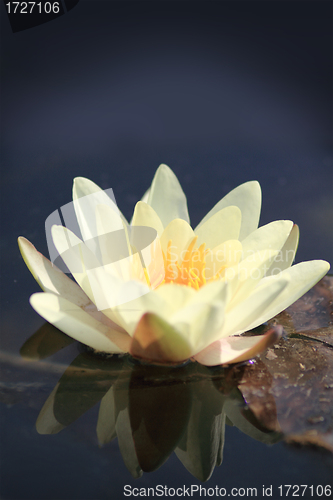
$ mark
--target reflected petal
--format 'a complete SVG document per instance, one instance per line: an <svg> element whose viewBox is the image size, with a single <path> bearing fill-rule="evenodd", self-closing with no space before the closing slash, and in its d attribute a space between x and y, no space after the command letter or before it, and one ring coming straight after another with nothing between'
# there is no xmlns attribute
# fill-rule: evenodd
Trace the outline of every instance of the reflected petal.
<svg viewBox="0 0 333 500"><path fill-rule="evenodd" d="M216 465L222 463L222 457L224 441L224 416L222 412L225 399L216 389L211 380L207 380L193 383L192 388L193 393L192 400L192 408L186 434L184 435L175 451L177 456L189 472L201 481L207 481L210 477Z"/></svg>
<svg viewBox="0 0 333 500"><path fill-rule="evenodd" d="M74 339L65 334L49 323L45 323L42 327L35 332L22 346L20 350L20 354L23 358L30 359L43 359L56 353L74 342Z"/></svg>
<svg viewBox="0 0 333 500"><path fill-rule="evenodd" d="M188 421L191 405L191 391L189 385L178 379L185 370L181 369L142 366L138 365L134 367L131 378L129 390L129 413L132 432L136 453L141 469L146 472L156 470L168 459L184 432L185 427Z"/></svg>
<svg viewBox="0 0 333 500"><path fill-rule="evenodd" d="M114 390L113 385L101 400L96 430L97 435L99 443L103 445L113 440L116 436L116 418L115 409L114 394Z"/></svg>
<svg viewBox="0 0 333 500"><path fill-rule="evenodd" d="M36 429L39 434L56 434L67 426L58 421L54 415L54 411L53 409L54 405L54 401L55 395L58 389L59 384L58 383L51 393L46 401L43 406L40 412L36 422Z"/></svg>
<svg viewBox="0 0 333 500"><path fill-rule="evenodd" d="M121 371L123 363L121 359L109 360L104 360L82 353L74 360L64 373L59 381L57 390L54 396L54 401L53 410L55 417L62 425L67 426L76 420L83 414L98 403L107 392L118 376Z"/></svg>

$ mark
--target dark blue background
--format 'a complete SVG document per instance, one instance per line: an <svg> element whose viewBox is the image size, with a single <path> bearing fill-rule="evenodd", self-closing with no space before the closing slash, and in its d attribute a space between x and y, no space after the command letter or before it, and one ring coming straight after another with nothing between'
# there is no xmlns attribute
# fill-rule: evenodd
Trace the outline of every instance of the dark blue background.
<svg viewBox="0 0 333 500"><path fill-rule="evenodd" d="M332 263L333 234L332 229L332 2L274 1L135 2L81 1L70 11L55 20L14 34L1 3L2 83L1 195L2 317L1 349L17 354L20 346L44 321L29 307L28 296L39 289L20 258L16 240L20 234L29 238L43 253L47 252L44 229L45 218L53 211L70 201L73 176L86 176L105 188L113 188L119 206L127 217L131 216L135 204L148 186L158 165L165 162L176 172L187 195L192 222L195 226L212 206L232 188L248 180L259 179L263 190L262 224L278 219L291 219L300 225L301 237L296 261L324 258ZM29 498L44 498L44 488L54 471L63 474L63 455L69 457L73 474L66 484L68 498L82 498L88 472L92 474L91 490L87 490L87 498L104 498L112 486L120 493L128 473L113 474L111 467L124 469L114 451L103 450L98 461L88 459L98 445L82 444L86 451L80 463L80 447L64 435L56 445L54 458L49 457L52 438L34 435L33 424L38 412L36 408L32 416L17 406L2 418L11 428L2 440L6 454L3 493L9 498L22 498L25 483L29 485ZM230 463L214 474L214 481L239 486L264 485L276 470L275 481L290 484L292 470L297 483L314 477L322 481L310 456L294 461L295 469L290 468L293 458L237 438L235 431L225 447ZM177 471L175 482L191 481L189 475L178 470L183 467L174 460L165 468L168 478ZM150 484L166 480L161 471L144 479ZM58 498L64 488L58 483L52 498ZM41 466L40 483L30 474ZM102 484L99 471L103 471L103 483L95 496L93 485ZM22 490L14 477L23 477ZM240 469L246 478L240 480ZM246 452L246 465L241 461Z"/></svg>

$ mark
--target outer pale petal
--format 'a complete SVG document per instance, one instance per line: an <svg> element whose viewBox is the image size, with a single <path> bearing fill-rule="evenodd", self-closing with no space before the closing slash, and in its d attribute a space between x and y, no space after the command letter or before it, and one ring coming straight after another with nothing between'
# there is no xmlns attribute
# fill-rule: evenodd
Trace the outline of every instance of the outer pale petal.
<svg viewBox="0 0 333 500"><path fill-rule="evenodd" d="M265 277L255 291L259 293L269 289L274 283L285 279L288 283L280 295L274 299L259 320L255 320L248 326L248 330L253 328L273 317L288 307L301 297L321 279L328 271L330 267L328 263L321 260L303 262L286 269L279 274L274 276Z"/></svg>
<svg viewBox="0 0 333 500"><path fill-rule="evenodd" d="M179 363L189 358L191 354L191 346L181 333L161 318L155 314L149 313L145 313L142 317L137 326L130 348L130 353L135 357L141 358L154 363Z"/></svg>
<svg viewBox="0 0 333 500"><path fill-rule="evenodd" d="M186 197L176 176L168 166L162 164L157 170L153 179L147 203L155 210L165 227L174 219L180 218L189 223L189 218L187 206Z"/></svg>
<svg viewBox="0 0 333 500"><path fill-rule="evenodd" d="M20 237L18 240L20 251L27 266L42 289L46 292L50 292L55 293L73 302L79 306L87 306L92 303L89 298L80 287L40 253L36 249L27 239Z"/></svg>
<svg viewBox="0 0 333 500"><path fill-rule="evenodd" d="M244 300L258 284L265 275L266 271L270 266L272 261L277 254L277 250L264 250L251 255L239 263L239 265L232 268L228 268L225 273L225 279L228 281L230 290L230 301L228 305L228 310Z"/></svg>
<svg viewBox="0 0 333 500"><path fill-rule="evenodd" d="M79 307L65 299L59 296L49 293L36 293L31 296L30 301L33 308L44 318L69 336L99 351L114 353L128 352L130 341L130 337L126 334L112 329L98 321Z"/></svg>
<svg viewBox="0 0 333 500"><path fill-rule="evenodd" d="M194 357L199 362L207 366L213 366L223 364L234 363L244 361L252 358L274 343L276 343L282 334L282 326L277 326L270 330L265 335L250 337L230 337L222 339L211 344L209 346Z"/></svg>
<svg viewBox="0 0 333 500"><path fill-rule="evenodd" d="M242 215L242 220L239 238L241 241L252 232L257 229L259 221L261 206L261 189L259 183L256 181L250 181L239 186L230 192L216 204L210 212L205 216L197 227L195 231L217 212L228 206L236 206L240 208Z"/></svg>
<svg viewBox="0 0 333 500"><path fill-rule="evenodd" d="M273 316L268 316L267 311L271 308L271 303L279 297L288 284L288 278L286 277L280 280L276 280L272 283L268 283L266 287L258 287L244 300L240 302L234 307L226 313L225 322L221 338L224 338L230 335L238 334L255 327L252 325L254 321L257 326Z"/></svg>
<svg viewBox="0 0 333 500"><path fill-rule="evenodd" d="M292 229L284 245L281 250L277 256L274 260L270 268L266 274L268 276L277 274L285 269L289 268L292 264L294 260L298 245L299 239L299 227L295 224Z"/></svg>
<svg viewBox="0 0 333 500"><path fill-rule="evenodd" d="M151 206L146 203L140 201L136 204L133 216L132 223L133 226L147 226L153 228L157 231L158 236L160 237L163 231L163 225L159 217L155 211Z"/></svg>
<svg viewBox="0 0 333 500"><path fill-rule="evenodd" d="M243 259L259 251L267 249L276 250L280 251L289 236L293 226L292 221L284 220L272 222L259 228L248 236L242 241L243 253Z"/></svg>
<svg viewBox="0 0 333 500"><path fill-rule="evenodd" d="M227 241L227 240L238 239L241 225L241 219L242 217L240 209L236 206L229 206L215 213L197 229L194 231L198 238L196 245L198 247L204 242L208 248L213 248Z"/></svg>
<svg viewBox="0 0 333 500"><path fill-rule="evenodd" d="M115 262L130 255L129 239L127 229L127 225L124 224L117 213L109 206L104 204L95 206L96 228L98 236L95 240L97 244L95 249L95 253L105 265Z"/></svg>
<svg viewBox="0 0 333 500"><path fill-rule="evenodd" d="M116 212L123 223L127 224L127 222L115 203L102 189L93 182L88 179L81 177L74 178L73 189L73 202L75 211L80 228L82 236L84 240L89 240L97 236L95 217L95 210L98 205L106 205Z"/></svg>
<svg viewBox="0 0 333 500"><path fill-rule="evenodd" d="M94 301L94 297L87 274L87 270L100 267L101 265L95 256L77 236L65 227L61 226L53 226L51 231L53 240L58 252L71 272L73 276L80 286L92 301Z"/></svg>

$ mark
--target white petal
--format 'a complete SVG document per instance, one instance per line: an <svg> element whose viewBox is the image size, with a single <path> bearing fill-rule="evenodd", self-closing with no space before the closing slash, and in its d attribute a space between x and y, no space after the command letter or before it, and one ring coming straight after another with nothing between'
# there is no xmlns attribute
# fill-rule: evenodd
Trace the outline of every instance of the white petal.
<svg viewBox="0 0 333 500"><path fill-rule="evenodd" d="M91 302L89 298L80 287L40 253L36 249L27 239L20 237L18 240L20 250L26 264L38 283L45 292L50 292L58 294L79 306L87 306L91 304Z"/></svg>
<svg viewBox="0 0 333 500"><path fill-rule="evenodd" d="M65 299L59 296L49 293L36 293L31 296L30 301L33 308L45 319L71 337L99 351L105 352L116 353L127 352L129 347L130 337L126 334L113 330L95 319L79 307Z"/></svg>
<svg viewBox="0 0 333 500"><path fill-rule="evenodd" d="M153 179L147 203L155 210L165 227L174 219L178 218L183 219L189 223L189 217L187 207L186 197L176 176L168 166L162 164L157 170Z"/></svg>
<svg viewBox="0 0 333 500"><path fill-rule="evenodd" d="M248 236L242 241L243 253L243 259L259 251L267 249L276 250L280 251L289 236L293 226L292 221L284 220L272 222L259 228Z"/></svg>
<svg viewBox="0 0 333 500"><path fill-rule="evenodd" d="M202 220L195 230L197 233L197 229L216 213L227 206L236 206L240 208L242 216L241 227L239 237L240 241L241 241L252 232L257 229L259 221L261 206L261 189L259 183L256 181L249 181L237 187L220 200L214 207Z"/></svg>
<svg viewBox="0 0 333 500"><path fill-rule="evenodd" d="M238 239L241 225L241 210L236 206L229 206L215 213L197 229L194 231L198 238L196 245L198 247L204 242L209 249L213 248L227 241L227 240Z"/></svg>
<svg viewBox="0 0 333 500"><path fill-rule="evenodd" d="M292 229L284 245L279 253L274 260L269 270L267 271L266 276L274 275L277 274L285 269L289 268L292 264L294 260L298 245L299 239L299 227L295 224Z"/></svg>

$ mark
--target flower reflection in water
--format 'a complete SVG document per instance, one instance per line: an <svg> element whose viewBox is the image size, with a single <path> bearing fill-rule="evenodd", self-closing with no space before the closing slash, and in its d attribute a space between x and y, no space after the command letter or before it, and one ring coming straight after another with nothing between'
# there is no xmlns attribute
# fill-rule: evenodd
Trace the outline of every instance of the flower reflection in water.
<svg viewBox="0 0 333 500"><path fill-rule="evenodd" d="M222 463L225 434L225 424L234 425L253 438L266 443L273 443L279 440L283 434L263 428L247 406L238 387L243 367L210 369L194 362L178 367L160 367L134 362L130 356L101 358L84 351L69 366L48 398L38 416L36 427L39 434L54 434L59 432L99 402L100 404L96 430L99 444L104 445L117 438L124 462L133 477L140 477L142 473L156 470L166 461L173 451L189 472L202 482L209 479L215 467ZM47 330L47 343L42 329L21 348L22 355L35 357L37 349L42 357L62 346L61 332ZM271 418L276 420L276 410L273 399L271 407Z"/></svg>

